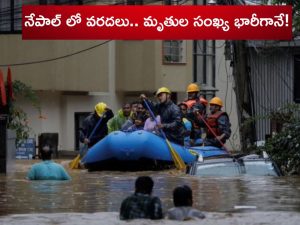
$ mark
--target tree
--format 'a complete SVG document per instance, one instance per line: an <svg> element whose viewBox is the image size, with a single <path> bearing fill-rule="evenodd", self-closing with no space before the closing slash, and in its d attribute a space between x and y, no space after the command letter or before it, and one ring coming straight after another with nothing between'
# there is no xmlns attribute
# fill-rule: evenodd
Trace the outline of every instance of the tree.
<svg viewBox="0 0 300 225"><path fill-rule="evenodd" d="M22 82L17 80L15 80L12 84L14 96L17 97L9 103L8 125L8 128L16 131L16 140L17 144L20 141L28 138L32 130L29 126L28 119L28 117L26 113L18 104L18 97L22 97L23 98L31 103L33 107L37 109L40 115L41 115L41 111L40 104L39 100L36 94L32 89L30 86L28 86Z"/></svg>
<svg viewBox="0 0 300 225"><path fill-rule="evenodd" d="M294 0L273 0L272 4L281 4L292 5L293 7L293 29L294 33L299 33L300 31L300 1Z"/></svg>
<svg viewBox="0 0 300 225"><path fill-rule="evenodd" d="M265 145L263 149L268 153L281 169L284 174L300 174L300 121L298 115L300 108L299 104L289 104L275 112L272 112L269 116L275 120L282 125L280 130L267 140Z"/></svg>
<svg viewBox="0 0 300 225"><path fill-rule="evenodd" d="M232 43L234 52L234 56L232 61L233 65L233 74L236 85L235 91L237 100L238 110L238 117L241 128L240 132L241 138L242 149L247 149L250 144L255 140L255 122L249 123L249 118L254 117L253 104L253 98L251 89L250 74L248 62L249 49L246 46L246 41L233 41ZM300 1L290 0L272 0L272 4L284 4L293 6L293 30L295 34L300 33ZM230 0L231 5L237 5L241 4L241 0ZM265 0L261 0L261 4L266 4L270 1ZM244 122L248 124L248 126L244 126Z"/></svg>

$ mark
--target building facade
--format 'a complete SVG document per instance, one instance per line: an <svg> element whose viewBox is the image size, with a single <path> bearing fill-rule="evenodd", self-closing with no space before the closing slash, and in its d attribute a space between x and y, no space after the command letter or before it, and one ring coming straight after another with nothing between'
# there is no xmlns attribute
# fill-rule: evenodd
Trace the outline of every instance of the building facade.
<svg viewBox="0 0 300 225"><path fill-rule="evenodd" d="M253 104L255 114L257 118L255 126L256 132L256 141L264 140L274 132L276 132L276 127L273 126L272 121L268 118L266 116L281 109L281 112L289 112L288 104L300 104L300 40L296 40L292 42L268 41L249 41L248 44L249 55L248 59L250 72L252 92L254 101Z"/></svg>
<svg viewBox="0 0 300 225"><path fill-rule="evenodd" d="M196 82L202 87L202 93L209 99L215 94L221 97L225 104L225 110L229 113L232 124L233 135L228 147L239 151L239 130L236 117L235 95L232 88L233 82L230 67L224 56L224 41L215 42L215 56L213 64L207 60L208 68L215 68L215 75L207 74L207 82L215 79L213 85L204 82L200 71L196 77L194 71L194 44L193 40L117 41L100 40L96 41L28 41L22 40L20 27L17 20L11 22L6 13L13 12L17 15L12 18L18 18L18 10L22 1L14 1L14 5L7 4L12 1L0 1L0 15L9 22L0 22L0 67L4 72L9 65L12 70L13 80L19 80L32 87L40 98L42 113L42 118L36 109L31 106L25 99L18 97L17 101L29 115L29 124L33 129L32 137L37 137L42 133L59 133L59 139L58 150L78 150L79 145L78 138L78 130L81 125L83 118L93 111L94 105L100 101L104 101L116 112L124 102L137 100L141 92L153 97L153 92L163 85L172 90L175 101L180 102L186 98L186 88L189 83ZM73 4L96 4L102 1L63 1ZM54 3L62 3L62 1L30 1L37 4ZM152 2L163 5L164 1L143 1L143 3ZM113 5L121 2L117 1L106 1ZM172 3L183 3L187 1L176 1ZM15 10L9 10L11 5ZM186 4L193 4L189 0ZM212 47L208 44L208 50Z"/></svg>

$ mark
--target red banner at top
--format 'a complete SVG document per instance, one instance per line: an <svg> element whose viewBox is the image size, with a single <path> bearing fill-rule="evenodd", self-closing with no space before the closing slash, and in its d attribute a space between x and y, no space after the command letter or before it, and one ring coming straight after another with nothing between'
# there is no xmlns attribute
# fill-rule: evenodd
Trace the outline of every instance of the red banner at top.
<svg viewBox="0 0 300 225"><path fill-rule="evenodd" d="M181 39L202 40L200 39L243 40L292 40L292 6L101 6L22 6L22 35L23 39L33 39L72 40L112 39L119 40Z"/></svg>

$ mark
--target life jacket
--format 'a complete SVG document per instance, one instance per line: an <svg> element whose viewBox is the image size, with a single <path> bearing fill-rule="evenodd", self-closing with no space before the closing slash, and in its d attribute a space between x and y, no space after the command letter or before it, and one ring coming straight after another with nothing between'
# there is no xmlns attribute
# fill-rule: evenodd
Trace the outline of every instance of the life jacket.
<svg viewBox="0 0 300 225"><path fill-rule="evenodd" d="M199 102L205 106L207 106L208 102L205 98L201 97L200 97L196 99L187 100L183 102L187 105L188 109L192 108L197 102Z"/></svg>
<svg viewBox="0 0 300 225"><path fill-rule="evenodd" d="M218 120L222 115L226 115L228 117L227 113L222 111L219 111L215 113L209 116L208 115L207 122L211 129L208 128L207 131L207 137L209 138L213 137L214 139L216 134L218 136L220 136L222 134L218 127ZM215 132L215 135L214 134Z"/></svg>
<svg viewBox="0 0 300 225"><path fill-rule="evenodd" d="M197 102L196 99L190 99L192 100L187 100L183 102L187 105L188 109L191 109L196 103Z"/></svg>
<svg viewBox="0 0 300 225"><path fill-rule="evenodd" d="M199 99L200 103L205 104L203 105L207 106L208 102L205 98L201 97Z"/></svg>

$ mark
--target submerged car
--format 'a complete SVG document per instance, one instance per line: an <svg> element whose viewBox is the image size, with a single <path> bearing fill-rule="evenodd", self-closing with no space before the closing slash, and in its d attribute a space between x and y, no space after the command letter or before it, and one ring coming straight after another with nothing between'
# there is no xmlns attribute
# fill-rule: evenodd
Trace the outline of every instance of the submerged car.
<svg viewBox="0 0 300 225"><path fill-rule="evenodd" d="M192 166L189 170L188 173L192 175L201 176L238 176L243 175L266 176L280 176L282 175L279 169L275 163L268 156L262 157L256 154L248 155L247 156L239 157L238 158L229 156L223 157L203 158L200 154L198 161L194 162Z"/></svg>

